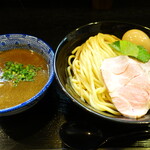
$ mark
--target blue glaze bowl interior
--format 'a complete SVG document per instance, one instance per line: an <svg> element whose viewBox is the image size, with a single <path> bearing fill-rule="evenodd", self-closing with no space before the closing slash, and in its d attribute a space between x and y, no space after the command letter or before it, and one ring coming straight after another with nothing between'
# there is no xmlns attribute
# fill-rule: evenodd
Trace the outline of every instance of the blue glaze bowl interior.
<svg viewBox="0 0 150 150"><path fill-rule="evenodd" d="M52 82L54 78L53 61L54 57L54 53L51 47L46 43L42 40L36 37L30 35L22 34L7 34L3 35L0 35L0 51L6 51L6 50L18 48L29 49L41 54L46 60L48 64L49 74L49 78L46 84L45 85L35 96L28 100L18 105L4 109L0 109L0 116L6 116L16 114L25 110L29 108L38 102L43 94L44 94Z"/></svg>

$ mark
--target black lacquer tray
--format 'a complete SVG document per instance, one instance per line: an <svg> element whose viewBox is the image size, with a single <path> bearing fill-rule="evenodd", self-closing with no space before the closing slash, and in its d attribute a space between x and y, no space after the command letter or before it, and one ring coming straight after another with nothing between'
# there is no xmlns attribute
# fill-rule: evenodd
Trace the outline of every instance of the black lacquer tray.
<svg viewBox="0 0 150 150"><path fill-rule="evenodd" d="M80 108L67 98L61 90L56 80L54 81L41 101L34 106L30 109L25 112L13 116L5 117L0 118L0 150L13 150L20 149L18 150L35 149L69 149L61 140L59 136L59 132L61 125L66 122L70 122L74 121L90 123L95 126L101 128L105 135L111 135L123 133L127 131L139 130L147 128L148 125L125 125L104 120L92 115L84 110ZM134 5L129 5L129 7L124 7L120 4L118 4L109 9L100 10L94 9L89 6L83 4L79 7L74 9L73 4L70 7L63 4L64 8L60 6L59 2L53 6L52 2L48 5L45 4L36 6L36 8L34 4L30 5L29 0L26 1L22 0L15 0L12 4L12 1L8 7L6 3L4 8L2 3L0 11L1 16L0 25L0 34L13 33L23 33L32 35L40 38L47 42L53 48L54 52L57 46L62 39L70 32L76 28L85 24L92 22L104 20L114 20L127 21L139 24L150 27L149 1L142 5L137 5L137 7L131 7ZM109 143L98 149L106 149L110 148L117 149L137 149L150 148L150 137L142 136L142 138L133 138L135 139L128 138L118 142ZM45 2L40 0L41 4ZM71 3L75 3L74 1ZM77 7L77 3L75 6Z"/></svg>

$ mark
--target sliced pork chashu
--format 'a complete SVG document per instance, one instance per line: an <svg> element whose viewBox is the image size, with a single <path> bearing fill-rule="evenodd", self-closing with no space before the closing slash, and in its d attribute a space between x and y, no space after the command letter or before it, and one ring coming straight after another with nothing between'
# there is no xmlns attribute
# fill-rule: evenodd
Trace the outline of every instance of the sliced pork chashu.
<svg viewBox="0 0 150 150"><path fill-rule="evenodd" d="M118 57L109 58L104 60L101 67L101 70L104 81L114 104L117 110L123 115L127 117L134 118L139 118L146 114L148 111L150 107L150 78L149 74L150 70L150 62L146 63L142 63L132 59L127 56L116 56Z"/></svg>

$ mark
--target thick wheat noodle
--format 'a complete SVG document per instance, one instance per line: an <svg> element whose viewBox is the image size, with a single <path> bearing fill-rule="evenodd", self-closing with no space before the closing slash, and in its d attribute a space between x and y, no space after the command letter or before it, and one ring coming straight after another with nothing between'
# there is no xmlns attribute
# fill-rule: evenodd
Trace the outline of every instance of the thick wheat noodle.
<svg viewBox="0 0 150 150"><path fill-rule="evenodd" d="M103 60L107 58L118 56L119 54L112 50L108 44L121 39L119 39L115 36L112 35L99 33L95 36L91 37L84 43L80 46L76 47L72 52L68 59L68 66L67 70L69 77L69 81L71 85L75 91L81 98L84 102L86 102L93 107L98 110L102 111L106 111L115 115L120 115L120 114L116 109L112 102L107 89L103 81L103 79L100 70L101 65Z"/></svg>

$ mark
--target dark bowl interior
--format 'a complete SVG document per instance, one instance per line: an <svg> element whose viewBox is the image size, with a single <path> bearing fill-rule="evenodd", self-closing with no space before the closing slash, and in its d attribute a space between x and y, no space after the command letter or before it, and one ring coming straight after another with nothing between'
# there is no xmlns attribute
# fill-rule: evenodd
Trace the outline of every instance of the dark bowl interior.
<svg viewBox="0 0 150 150"><path fill-rule="evenodd" d="M95 109L88 104L82 101L72 88L68 83L67 80L68 80L68 76L66 70L68 64L67 63L68 56L70 55L72 50L83 43L91 36L98 34L99 32L104 33L116 35L116 36L121 38L126 31L130 29L139 29L143 31L149 35L150 37L150 30L148 27L144 27L136 24L128 23L113 21L105 21L101 22L97 22L91 23L78 28L70 33L66 36L64 38L60 43L57 48L55 55L54 62L54 68L57 80L60 85L62 89L66 94L68 96L69 96L72 101L79 105L83 108L92 113L100 117L114 121L125 123L140 124L145 124L150 123L150 110L144 117L137 119L133 119L120 116L119 117L108 113L106 112L99 111ZM68 87L70 88L66 88L66 84Z"/></svg>

